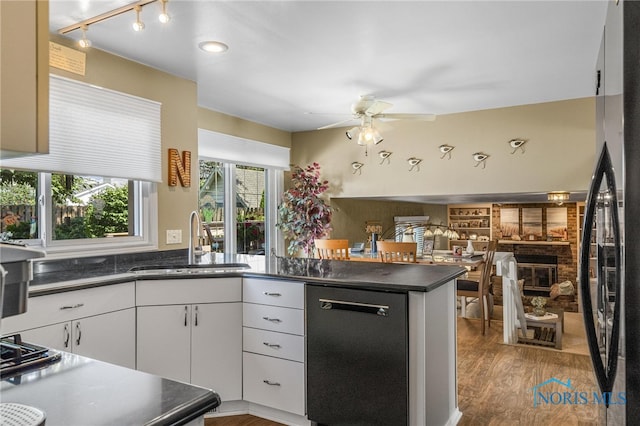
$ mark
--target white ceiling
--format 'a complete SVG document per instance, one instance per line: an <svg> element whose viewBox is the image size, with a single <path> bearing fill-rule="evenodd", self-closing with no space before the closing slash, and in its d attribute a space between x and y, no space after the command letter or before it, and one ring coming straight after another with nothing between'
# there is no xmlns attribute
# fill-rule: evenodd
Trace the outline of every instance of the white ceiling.
<svg viewBox="0 0 640 426"><path fill-rule="evenodd" d="M136 14L130 12L90 26L87 35L98 48L197 82L199 105L204 107L287 131L309 130L349 117L350 105L361 95L370 94L395 104L388 112L444 114L594 96L594 70L606 14L606 1L212 1L170 0L167 5L172 21L164 26L157 21L160 2L144 6L141 16L146 25L144 32L136 33L130 28ZM50 27L52 32L71 24L130 3L126 0L50 0ZM196 45L203 40L219 40L229 45L229 51L217 56L200 51ZM78 40L81 32L75 31L68 35Z"/></svg>

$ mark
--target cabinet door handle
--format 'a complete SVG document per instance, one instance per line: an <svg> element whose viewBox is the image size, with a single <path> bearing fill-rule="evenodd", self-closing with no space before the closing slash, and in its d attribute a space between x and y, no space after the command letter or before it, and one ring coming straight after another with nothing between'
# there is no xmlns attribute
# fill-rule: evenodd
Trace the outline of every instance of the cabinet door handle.
<svg viewBox="0 0 640 426"><path fill-rule="evenodd" d="M274 323L278 323L283 322L280 319L276 318L263 317L263 319Z"/></svg>
<svg viewBox="0 0 640 426"><path fill-rule="evenodd" d="M281 293L269 292L265 292L267 291L263 292L264 295L277 297L281 296Z"/></svg>
<svg viewBox="0 0 640 426"><path fill-rule="evenodd" d="M76 341L76 345L80 345L81 338L81 334L80 323L78 322L76 322L76 334L77 336Z"/></svg>
<svg viewBox="0 0 640 426"><path fill-rule="evenodd" d="M184 326L187 327L188 325L188 308L189 307L185 306L184 322Z"/></svg>
<svg viewBox="0 0 640 426"><path fill-rule="evenodd" d="M64 348L68 348L69 347L70 335L69 325L67 323L64 327Z"/></svg>
<svg viewBox="0 0 640 426"><path fill-rule="evenodd" d="M263 345L267 346L271 348L281 348L281 345L277 344L272 344L267 342L263 342Z"/></svg>
<svg viewBox="0 0 640 426"><path fill-rule="evenodd" d="M280 386L282 385L278 382L274 382L265 379L263 382L264 383L271 386Z"/></svg>
<svg viewBox="0 0 640 426"><path fill-rule="evenodd" d="M194 326L198 326L198 307L196 304L195 309L195 313Z"/></svg>
<svg viewBox="0 0 640 426"><path fill-rule="evenodd" d="M64 310L75 309L84 306L84 303L78 303L74 305L66 305L59 308L60 310Z"/></svg>

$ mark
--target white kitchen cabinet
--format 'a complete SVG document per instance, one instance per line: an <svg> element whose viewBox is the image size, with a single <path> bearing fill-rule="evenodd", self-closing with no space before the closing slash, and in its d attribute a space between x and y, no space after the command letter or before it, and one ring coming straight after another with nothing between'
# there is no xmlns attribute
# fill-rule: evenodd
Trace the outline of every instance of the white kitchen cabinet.
<svg viewBox="0 0 640 426"><path fill-rule="evenodd" d="M241 278L219 278L214 279L153 280L137 282L137 369L154 374L213 389L220 395L223 401L242 400L242 327Z"/></svg>
<svg viewBox="0 0 640 426"><path fill-rule="evenodd" d="M244 364L244 378L243 383L245 396L245 400L300 415L305 415L304 368L304 363L294 362L281 359L244 352L243 356Z"/></svg>
<svg viewBox="0 0 640 426"><path fill-rule="evenodd" d="M243 400L303 416L305 412L304 361L304 283L300 282L251 278L243 278Z"/></svg>
<svg viewBox="0 0 640 426"><path fill-rule="evenodd" d="M134 369L135 365L135 309L132 308L98 315L67 322L50 325L20 332L21 336L24 341L36 343L44 347L62 350L95 359Z"/></svg>
<svg viewBox="0 0 640 426"><path fill-rule="evenodd" d="M24 341L55 349L62 350L135 369L135 288L133 282L58 293L43 296L29 297L27 313L3 319L2 324L2 335L19 333Z"/></svg>

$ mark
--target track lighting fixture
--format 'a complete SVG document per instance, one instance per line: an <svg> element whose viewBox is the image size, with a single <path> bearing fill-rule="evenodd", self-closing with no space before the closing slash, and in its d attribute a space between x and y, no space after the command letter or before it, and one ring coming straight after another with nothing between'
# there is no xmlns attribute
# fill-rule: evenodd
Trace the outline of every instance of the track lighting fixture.
<svg viewBox="0 0 640 426"><path fill-rule="evenodd" d="M159 20L164 23L169 21L170 17L166 12L166 2L169 0L139 0L135 2L106 12L57 30L59 34L63 35L76 30L87 29L89 26L131 11L136 11L136 20L133 24L134 31L140 31L144 29L145 25L140 19L140 13L143 7L151 3L160 1L162 5L162 12L159 16Z"/></svg>
<svg viewBox="0 0 640 426"><path fill-rule="evenodd" d="M88 30L88 26L84 24L81 28L82 32L82 39L79 40L78 43L81 48L88 48L92 45L90 40L86 38L86 31Z"/></svg>
<svg viewBox="0 0 640 426"><path fill-rule="evenodd" d="M169 22L171 18L167 13L166 8L166 4L168 0L159 0L161 3L161 8L162 8L161 12L158 17L159 21L164 24Z"/></svg>
<svg viewBox="0 0 640 426"><path fill-rule="evenodd" d="M145 25L140 19L140 13L142 9L141 5L137 5L133 7L136 13L136 20L132 25L134 31L138 32L144 30L145 26Z"/></svg>

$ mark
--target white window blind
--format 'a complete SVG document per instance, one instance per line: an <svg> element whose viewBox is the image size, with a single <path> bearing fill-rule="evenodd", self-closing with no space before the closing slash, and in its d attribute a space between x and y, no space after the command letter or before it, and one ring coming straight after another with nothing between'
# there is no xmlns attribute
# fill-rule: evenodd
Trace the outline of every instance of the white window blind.
<svg viewBox="0 0 640 426"><path fill-rule="evenodd" d="M267 168L288 170L290 162L290 149L288 148L247 139L203 129L198 129L198 158Z"/></svg>
<svg viewBox="0 0 640 426"><path fill-rule="evenodd" d="M10 159L2 162L1 167L89 176L114 177L156 182L162 182L161 151L161 130L160 103L126 94L53 75L50 75L50 129L49 154Z"/></svg>

